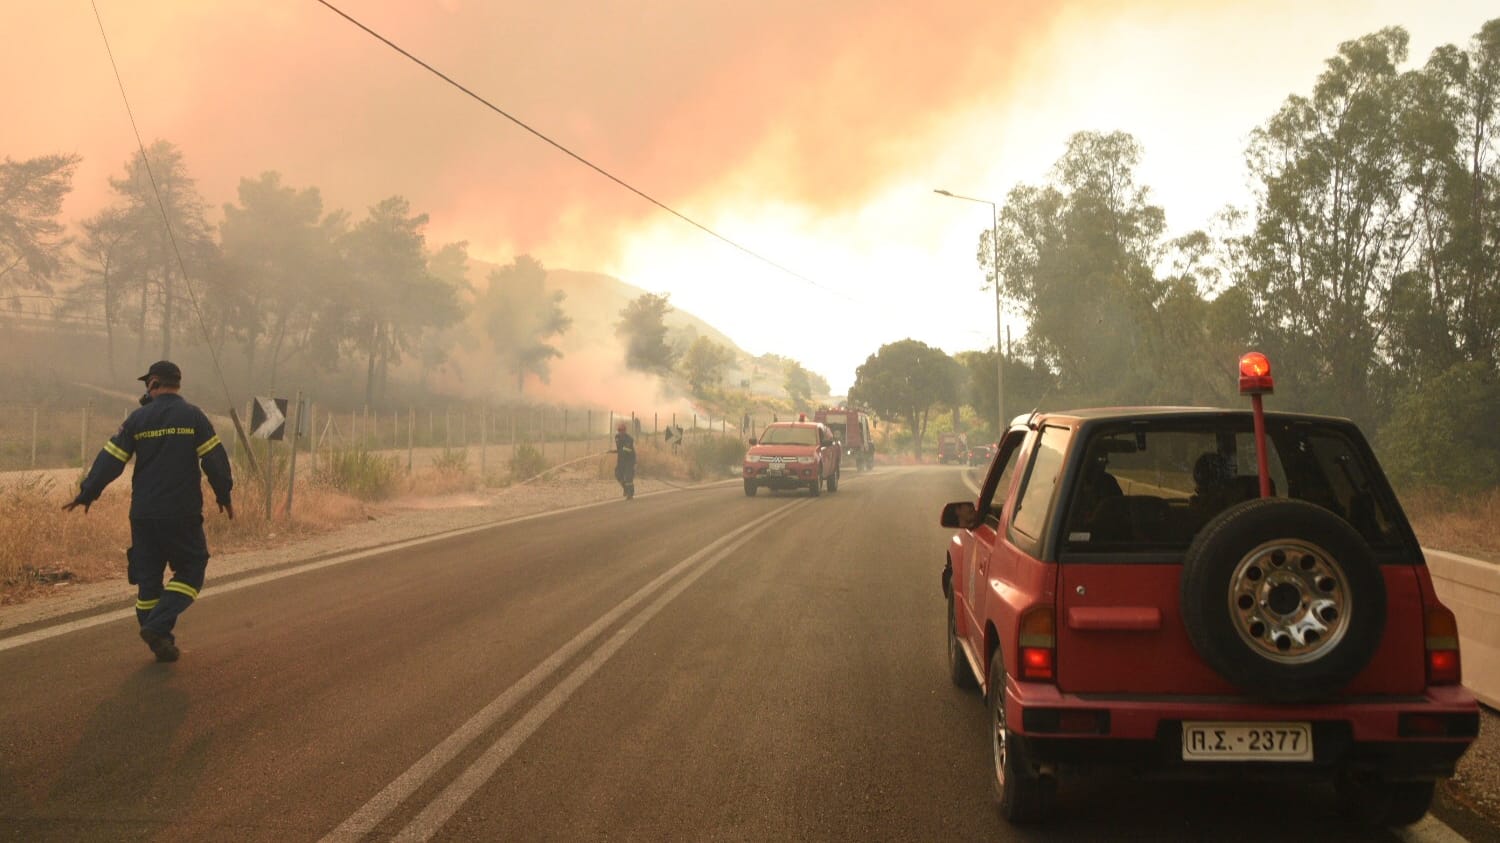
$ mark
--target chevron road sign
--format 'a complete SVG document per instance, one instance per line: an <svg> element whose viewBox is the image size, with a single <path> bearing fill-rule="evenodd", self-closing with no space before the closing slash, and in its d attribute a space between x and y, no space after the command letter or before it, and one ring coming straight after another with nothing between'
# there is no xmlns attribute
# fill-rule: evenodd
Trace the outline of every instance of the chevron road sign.
<svg viewBox="0 0 1500 843"><path fill-rule="evenodd" d="M255 397L252 408L251 419L252 437L278 441L283 439L288 403L287 399L279 398Z"/></svg>

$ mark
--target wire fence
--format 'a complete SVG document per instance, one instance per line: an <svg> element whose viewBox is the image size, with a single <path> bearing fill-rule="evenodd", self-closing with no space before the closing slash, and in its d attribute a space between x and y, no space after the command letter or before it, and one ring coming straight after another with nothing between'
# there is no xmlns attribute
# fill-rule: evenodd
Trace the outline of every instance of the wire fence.
<svg viewBox="0 0 1500 843"><path fill-rule="evenodd" d="M311 467L334 452L358 449L399 456L408 472L423 468L445 453L460 450L473 454L482 471L491 458L507 463L522 444L532 446L554 463L609 450L618 423L623 420L640 445L674 449L703 436L750 437L776 417L766 414L742 414L736 418L669 411L646 412L535 406L422 405L396 409L339 409L304 400L302 417L290 406L282 442L255 441L257 456L265 448L285 450L295 438L299 452L313 461ZM86 468L136 404L126 399L103 398L76 405L0 403L0 471ZM209 414L230 455L242 448L228 416ZM247 404L241 418L248 431L251 409Z"/></svg>

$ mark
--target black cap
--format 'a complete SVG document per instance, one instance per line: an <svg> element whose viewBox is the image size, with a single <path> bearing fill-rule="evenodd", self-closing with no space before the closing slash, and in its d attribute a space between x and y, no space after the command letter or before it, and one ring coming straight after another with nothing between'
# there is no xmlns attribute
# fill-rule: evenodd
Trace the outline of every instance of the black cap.
<svg viewBox="0 0 1500 843"><path fill-rule="evenodd" d="M170 361L162 360L152 364L145 375L140 376L138 380L144 382L154 378L170 382L180 382L182 375L180 368Z"/></svg>

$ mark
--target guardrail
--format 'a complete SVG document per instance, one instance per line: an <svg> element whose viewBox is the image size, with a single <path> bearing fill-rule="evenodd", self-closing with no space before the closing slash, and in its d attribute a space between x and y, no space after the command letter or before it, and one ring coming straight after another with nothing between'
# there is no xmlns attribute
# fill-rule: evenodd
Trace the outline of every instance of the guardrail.
<svg viewBox="0 0 1500 843"><path fill-rule="evenodd" d="M1490 563L1439 550L1423 549L1438 597L1457 617L1461 651L1464 683L1479 700L1492 707L1500 708L1500 565Z"/></svg>

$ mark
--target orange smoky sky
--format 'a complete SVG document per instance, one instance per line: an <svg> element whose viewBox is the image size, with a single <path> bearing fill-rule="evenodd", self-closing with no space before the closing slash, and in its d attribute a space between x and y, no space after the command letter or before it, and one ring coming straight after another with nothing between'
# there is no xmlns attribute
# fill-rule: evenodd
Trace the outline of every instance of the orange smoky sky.
<svg viewBox="0 0 1500 843"><path fill-rule="evenodd" d="M495 104L631 184L689 215L722 182L751 180L768 195L813 209L855 206L899 165L940 116L994 93L1013 57L1046 26L1051 13L1031 2L698 2L694 0L642 3L347 0L336 5ZM99 12L144 139L177 143L212 208L233 199L238 179L276 169L292 185L320 187L327 208L344 207L357 215L382 197L399 193L430 214L433 240L468 240L477 255L499 259L566 241L572 261L606 257L635 220L661 212L481 106L316 2L97 0ZM108 202L107 176L118 174L135 146L94 14L87 3L21 3L0 13L8 38L0 64L10 87L0 153L18 158L66 150L83 156L66 214L78 219Z"/></svg>
<svg viewBox="0 0 1500 843"><path fill-rule="evenodd" d="M239 179L279 170L285 184L321 189L326 210L345 209L356 218L385 196L402 195L429 217L429 243L468 241L472 256L503 264L527 252L549 267L607 272L706 320L754 355L771 351L801 361L842 392L863 360L882 344L911 336L950 352L988 348L1026 327L1020 313L997 313L975 247L992 209L932 194L937 189L1000 203L1017 183L1041 183L1073 132L1121 130L1136 136L1145 151L1137 174L1177 234L1208 226L1218 209L1251 202L1243 156L1248 137L1292 94L1306 94L1340 43L1391 25L1409 29L1413 65L1442 43L1464 44L1494 12L1492 0L1325 0L1131 0L991 0L765 0L653 0L649 2L337 0L339 7L507 112L626 182L792 273L740 252L660 210L466 96L313 0L95 0L142 134L177 144L211 209L235 200ZM0 155L21 159L63 151L81 155L64 220L77 222L110 202L109 182L137 149L90 2L1 2ZM838 319L765 318L784 309ZM746 306L759 297L777 308Z"/></svg>

